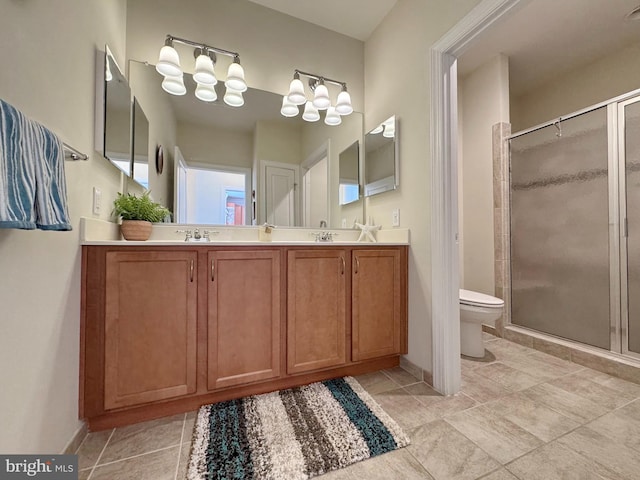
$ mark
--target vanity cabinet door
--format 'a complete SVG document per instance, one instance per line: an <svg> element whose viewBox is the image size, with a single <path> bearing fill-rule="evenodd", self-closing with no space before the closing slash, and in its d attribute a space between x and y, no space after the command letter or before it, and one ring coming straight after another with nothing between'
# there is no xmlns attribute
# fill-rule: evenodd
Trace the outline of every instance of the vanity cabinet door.
<svg viewBox="0 0 640 480"><path fill-rule="evenodd" d="M291 374L340 365L346 363L346 275L345 250L326 247L312 250L288 250L287 310L287 373Z"/></svg>
<svg viewBox="0 0 640 480"><path fill-rule="evenodd" d="M352 360L357 361L401 353L404 336L407 328L403 328L403 303L402 299L403 283L401 275L401 251L397 249L374 250L370 249L353 249L352 254Z"/></svg>
<svg viewBox="0 0 640 480"><path fill-rule="evenodd" d="M208 251L208 260L208 386L210 390L278 377L280 373L281 301L281 258L279 249L253 251Z"/></svg>
<svg viewBox="0 0 640 480"><path fill-rule="evenodd" d="M196 274L197 254L193 251L160 251L132 252L111 251L106 253L105 311L104 406L106 410L157 401L195 393L196 389L196 309L197 291Z"/></svg>

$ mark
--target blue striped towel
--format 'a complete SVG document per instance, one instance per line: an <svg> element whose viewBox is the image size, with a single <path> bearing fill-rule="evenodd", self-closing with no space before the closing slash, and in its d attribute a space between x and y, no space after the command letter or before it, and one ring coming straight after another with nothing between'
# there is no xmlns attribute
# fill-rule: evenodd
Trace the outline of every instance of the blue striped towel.
<svg viewBox="0 0 640 480"><path fill-rule="evenodd" d="M0 228L56 230L72 230L68 213L64 165L64 151L63 144L57 136L39 123L29 119L14 107L0 99Z"/></svg>

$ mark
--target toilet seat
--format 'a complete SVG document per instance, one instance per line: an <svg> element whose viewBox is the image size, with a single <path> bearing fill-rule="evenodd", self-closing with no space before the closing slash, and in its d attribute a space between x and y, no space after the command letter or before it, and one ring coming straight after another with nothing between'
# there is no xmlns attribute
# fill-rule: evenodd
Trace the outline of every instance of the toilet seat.
<svg viewBox="0 0 640 480"><path fill-rule="evenodd" d="M504 300L478 292L461 289L459 291L459 298L460 304L477 307L490 308L502 308L504 305Z"/></svg>

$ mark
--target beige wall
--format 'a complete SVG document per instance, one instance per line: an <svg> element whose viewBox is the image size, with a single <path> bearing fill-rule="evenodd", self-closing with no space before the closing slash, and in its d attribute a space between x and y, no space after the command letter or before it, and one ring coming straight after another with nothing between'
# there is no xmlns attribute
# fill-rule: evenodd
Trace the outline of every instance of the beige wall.
<svg viewBox="0 0 640 480"><path fill-rule="evenodd" d="M69 205L73 228L71 232L0 230L0 269L3 279L0 285L0 386L0 453L61 452L80 425L78 418L78 379L80 296L80 268L79 217L92 215L92 186L100 186L103 196L103 219L109 219L114 196L121 187L119 171L93 151L95 63L96 48L109 44L119 64L123 66L125 58L125 1L77 0L34 0L30 1L2 1L0 20L0 42L3 46L3 66L0 70L0 95L27 115L49 127L66 142L91 156L89 161L65 162Z"/></svg>
<svg viewBox="0 0 640 480"><path fill-rule="evenodd" d="M394 114L399 116L400 162L400 185L398 190L371 197L366 202L366 214L373 217L376 224L390 227L392 209L401 208L401 226L411 228L411 250L409 264L409 360L430 371L432 363L430 294L431 290L430 211L431 205L430 150L429 47L476 5L480 0L438 0L427 2L420 0L400 0L365 44L365 131L369 131L382 121Z"/></svg>
<svg viewBox="0 0 640 480"><path fill-rule="evenodd" d="M612 53L587 65L571 70L520 96L511 99L511 110L512 132L516 132L573 112L636 89L640 88L640 45L633 45L617 52Z"/></svg>
<svg viewBox="0 0 640 480"><path fill-rule="evenodd" d="M460 280L461 287L491 295L495 294L494 266L494 225L493 190L492 125L501 122L509 123L509 87L508 58L502 55L498 55L493 58L459 81L459 102L462 114L461 155L459 155L458 173L462 180L461 202L459 206L460 216L460 259L464 276Z"/></svg>
<svg viewBox="0 0 640 480"><path fill-rule="evenodd" d="M187 164L202 163L248 168L252 167L253 143L253 134L249 132L245 133L235 130L226 130L219 128L213 129L194 124L179 122L177 132L177 142Z"/></svg>

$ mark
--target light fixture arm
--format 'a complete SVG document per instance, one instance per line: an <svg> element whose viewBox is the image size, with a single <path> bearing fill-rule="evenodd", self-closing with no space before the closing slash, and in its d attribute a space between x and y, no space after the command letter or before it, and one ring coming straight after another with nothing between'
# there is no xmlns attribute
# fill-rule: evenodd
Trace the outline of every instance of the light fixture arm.
<svg viewBox="0 0 640 480"><path fill-rule="evenodd" d="M240 58L239 53L219 48L177 37L168 34L166 37L165 44L169 45L174 42L175 42L201 49L204 51L211 52L228 56L233 57L235 63L240 63Z"/></svg>
<svg viewBox="0 0 640 480"><path fill-rule="evenodd" d="M294 72L294 78L299 78L300 75L303 75L312 79L316 80L317 83L321 81L331 83L336 85L341 86L342 90L346 91L347 87L346 82L337 81L337 80L330 79L326 77L310 73L295 69Z"/></svg>

